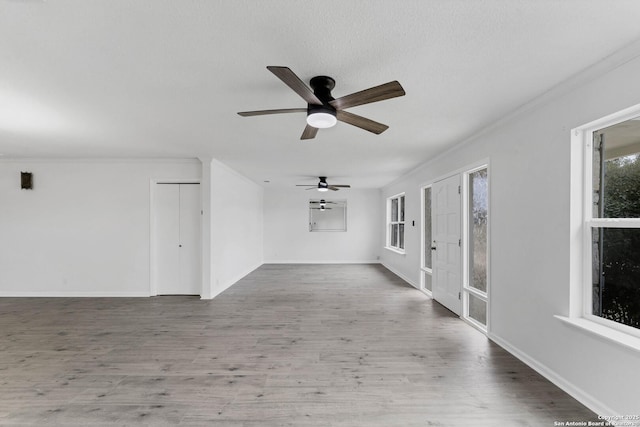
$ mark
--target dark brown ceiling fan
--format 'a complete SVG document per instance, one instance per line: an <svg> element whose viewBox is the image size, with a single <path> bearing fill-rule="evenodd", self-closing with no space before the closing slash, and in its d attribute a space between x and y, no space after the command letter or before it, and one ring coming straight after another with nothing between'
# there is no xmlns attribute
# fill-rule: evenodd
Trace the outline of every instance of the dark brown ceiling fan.
<svg viewBox="0 0 640 427"><path fill-rule="evenodd" d="M267 66L267 69L273 73L307 102L307 108L295 108L239 112L238 114L244 117L262 115L303 112L307 112L307 124L301 136L302 140L315 138L319 128L325 128L333 126L338 121L344 122L376 134L384 132L389 126L343 110L344 109L397 97L405 95L405 91L397 80L335 99L331 96L331 91L335 86L335 80L327 76L316 76L309 81L313 92L289 67L275 66Z"/></svg>
<svg viewBox="0 0 640 427"><path fill-rule="evenodd" d="M335 202L331 201L327 201L323 199L322 199L318 201L316 200L312 200L308 203L313 204L318 204L322 205L331 204L338 204Z"/></svg>
<svg viewBox="0 0 640 427"><path fill-rule="evenodd" d="M297 186L310 187L306 189L309 190L316 189L319 191L329 191L327 190L337 191L341 188L350 188L350 185L339 184L333 185L329 185L326 180L326 177L320 176L319 179L319 183L311 185L305 184L299 185L301 184L295 185Z"/></svg>

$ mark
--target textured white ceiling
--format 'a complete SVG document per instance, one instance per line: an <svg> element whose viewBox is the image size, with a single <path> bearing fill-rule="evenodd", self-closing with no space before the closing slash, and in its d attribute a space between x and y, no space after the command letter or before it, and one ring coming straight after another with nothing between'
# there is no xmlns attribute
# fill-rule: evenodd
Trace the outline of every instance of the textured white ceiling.
<svg viewBox="0 0 640 427"><path fill-rule="evenodd" d="M313 182L313 176L327 175L330 182L350 183L355 187L379 187L480 130L528 101L640 37L640 0L577 0L391 0L311 1L289 0L252 1L172 0L0 0L0 152L6 157L215 157L256 181L270 180L273 186ZM355 108L351 111L391 126L380 137L342 123L320 133L311 143L298 140L306 122L304 114L278 115L242 118L235 112L262 109L305 107L305 102L266 69L267 65L288 66L306 82L315 75L331 75L336 81L335 97L398 79L407 92L407 96Z"/></svg>

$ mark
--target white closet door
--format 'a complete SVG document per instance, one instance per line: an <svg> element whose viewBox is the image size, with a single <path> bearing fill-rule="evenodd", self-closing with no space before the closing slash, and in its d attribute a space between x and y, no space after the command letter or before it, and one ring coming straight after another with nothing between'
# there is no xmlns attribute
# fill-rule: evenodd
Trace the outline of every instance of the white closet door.
<svg viewBox="0 0 640 427"><path fill-rule="evenodd" d="M196 184L157 184L155 190L155 213L156 271L156 290L158 295L200 295L201 291L200 231L201 227L200 186Z"/></svg>
<svg viewBox="0 0 640 427"><path fill-rule="evenodd" d="M194 184L180 184L180 201L179 205L180 215L180 240L179 244L180 254L180 284L184 294L188 294L197 295L201 294L201 238L200 240L201 228L200 185Z"/></svg>
<svg viewBox="0 0 640 427"><path fill-rule="evenodd" d="M180 226L179 197L179 185L163 184L156 184L155 195L155 213L156 225L155 230L156 252L156 281L158 294L173 294L180 290L179 284L180 282L180 257L179 238Z"/></svg>

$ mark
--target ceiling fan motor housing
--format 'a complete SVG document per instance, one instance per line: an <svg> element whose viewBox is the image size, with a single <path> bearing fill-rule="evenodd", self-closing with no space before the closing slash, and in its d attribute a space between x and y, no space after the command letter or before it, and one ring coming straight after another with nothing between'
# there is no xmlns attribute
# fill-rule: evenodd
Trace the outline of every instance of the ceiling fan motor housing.
<svg viewBox="0 0 640 427"><path fill-rule="evenodd" d="M326 181L326 177L319 177L318 190L323 191L329 190L328 189L328 184Z"/></svg>
<svg viewBox="0 0 640 427"><path fill-rule="evenodd" d="M323 103L322 105L312 104L308 104L307 111L307 116L314 114L327 114L336 117L336 109L328 103L334 99L331 94L331 90L335 87L335 81L333 78L326 76L317 76L310 79L310 84L317 98Z"/></svg>

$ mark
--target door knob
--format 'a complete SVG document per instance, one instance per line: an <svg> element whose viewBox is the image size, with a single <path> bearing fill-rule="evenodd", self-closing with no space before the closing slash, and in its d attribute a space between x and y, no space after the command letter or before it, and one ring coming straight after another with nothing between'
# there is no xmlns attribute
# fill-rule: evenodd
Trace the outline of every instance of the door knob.
<svg viewBox="0 0 640 427"><path fill-rule="evenodd" d="M433 246L432 245L431 250L436 250L436 248L437 247Z"/></svg>

